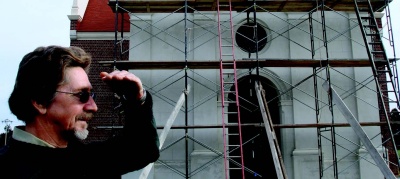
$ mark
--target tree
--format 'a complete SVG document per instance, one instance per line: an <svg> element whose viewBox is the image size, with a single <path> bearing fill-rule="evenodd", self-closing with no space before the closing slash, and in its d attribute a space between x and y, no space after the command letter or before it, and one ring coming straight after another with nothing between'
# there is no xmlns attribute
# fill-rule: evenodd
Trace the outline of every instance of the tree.
<svg viewBox="0 0 400 179"><path fill-rule="evenodd" d="M391 124L392 132L393 133L396 145L397 146L399 146L400 144L400 123L399 125L400 119L400 114L398 110L398 109L395 108L391 110L390 121L392 122L396 122Z"/></svg>

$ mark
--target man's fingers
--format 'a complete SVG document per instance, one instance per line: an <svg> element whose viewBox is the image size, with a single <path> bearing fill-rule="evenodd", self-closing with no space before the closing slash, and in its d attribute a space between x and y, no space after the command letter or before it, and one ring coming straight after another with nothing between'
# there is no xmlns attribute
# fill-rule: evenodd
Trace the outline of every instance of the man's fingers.
<svg viewBox="0 0 400 179"><path fill-rule="evenodd" d="M103 79L104 79L110 74L106 72L101 72L100 74L100 78Z"/></svg>
<svg viewBox="0 0 400 179"><path fill-rule="evenodd" d="M106 80L125 80L132 81L136 81L139 79L136 76L131 73L127 71L123 70L124 71L114 71L110 73L105 72L101 72L100 75L101 79Z"/></svg>
<svg viewBox="0 0 400 179"><path fill-rule="evenodd" d="M112 73L102 72L100 74L101 79L105 81L111 80L122 81L128 81L135 82L139 88L140 87L142 86L141 81L138 77L131 73L127 71L123 70L124 71L113 71Z"/></svg>
<svg viewBox="0 0 400 179"><path fill-rule="evenodd" d="M101 72L100 75L101 79L108 84L115 93L131 96L133 96L131 98L135 99L135 98L139 99L144 95L143 90L143 88L141 80L135 75L125 70L121 71L116 70L110 73L105 72Z"/></svg>

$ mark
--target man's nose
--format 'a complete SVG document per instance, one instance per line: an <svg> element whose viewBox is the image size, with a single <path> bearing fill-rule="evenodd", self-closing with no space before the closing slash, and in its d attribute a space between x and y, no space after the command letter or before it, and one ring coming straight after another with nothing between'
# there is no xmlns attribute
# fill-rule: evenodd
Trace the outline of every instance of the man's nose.
<svg viewBox="0 0 400 179"><path fill-rule="evenodd" d="M86 111L95 112L99 109L98 108L93 98L91 96L88 101L85 105L84 110Z"/></svg>

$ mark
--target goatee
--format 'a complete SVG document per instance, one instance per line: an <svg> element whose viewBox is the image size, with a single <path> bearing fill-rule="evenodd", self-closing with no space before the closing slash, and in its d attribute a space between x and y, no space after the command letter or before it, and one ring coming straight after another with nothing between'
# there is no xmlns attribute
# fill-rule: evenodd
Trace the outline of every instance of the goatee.
<svg viewBox="0 0 400 179"><path fill-rule="evenodd" d="M87 121L91 119L93 116L93 114L91 113L84 113L78 116L77 116L74 128L74 135L77 139L81 140L85 140L89 134Z"/></svg>
<svg viewBox="0 0 400 179"><path fill-rule="evenodd" d="M87 137L89 133L90 132L86 129L82 129L78 130L74 130L74 134L77 139L81 140L85 140Z"/></svg>

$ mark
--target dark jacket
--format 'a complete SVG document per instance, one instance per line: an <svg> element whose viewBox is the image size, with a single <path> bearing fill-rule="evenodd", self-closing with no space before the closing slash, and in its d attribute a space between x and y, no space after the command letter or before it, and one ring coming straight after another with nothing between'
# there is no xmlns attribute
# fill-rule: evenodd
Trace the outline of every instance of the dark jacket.
<svg viewBox="0 0 400 179"><path fill-rule="evenodd" d="M113 137L106 141L93 143L84 144L79 142L70 142L67 148L52 148L35 145L11 139L8 146L0 149L0 178L25 179L42 179L46 178L59 179L67 178L71 179L88 178L102 178L106 179L121 178L121 175L133 171L138 170L157 160L159 156L158 141L158 137L153 116L151 95L147 94L146 102L142 106L135 104L124 104L125 121L124 128L117 136Z"/></svg>

